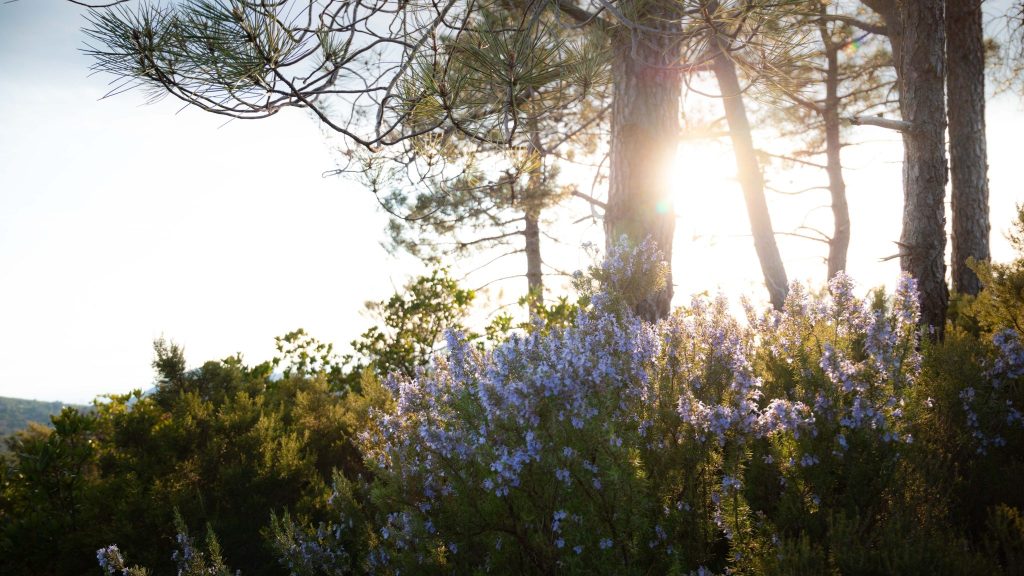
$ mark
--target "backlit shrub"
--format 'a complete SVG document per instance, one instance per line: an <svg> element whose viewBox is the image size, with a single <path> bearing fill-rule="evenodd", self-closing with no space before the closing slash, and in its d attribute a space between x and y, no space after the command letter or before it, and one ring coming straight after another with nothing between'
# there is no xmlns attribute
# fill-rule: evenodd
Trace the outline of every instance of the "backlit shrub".
<svg viewBox="0 0 1024 576"><path fill-rule="evenodd" d="M295 572L440 573L798 573L815 565L823 571L870 572L898 565L950 568L970 556L960 548L938 555L927 546L952 540L952 533L909 519L900 485L914 453L914 427L908 415L923 362L916 334L917 310L913 280L904 279L889 304L879 305L854 297L852 281L841 275L818 297L795 284L783 311L758 314L749 307L746 322L731 316L725 299L699 297L656 324L644 323L629 311L638 294L664 280L658 256L649 244L632 251L621 245L603 264L579 284L589 303L570 325L518 334L483 352L457 333L448 333L448 353L411 377L394 375L386 382L395 399L394 409L379 413L361 441L374 480L359 488L348 483L337 492L338 522L303 531L291 523L276 532Z"/></svg>

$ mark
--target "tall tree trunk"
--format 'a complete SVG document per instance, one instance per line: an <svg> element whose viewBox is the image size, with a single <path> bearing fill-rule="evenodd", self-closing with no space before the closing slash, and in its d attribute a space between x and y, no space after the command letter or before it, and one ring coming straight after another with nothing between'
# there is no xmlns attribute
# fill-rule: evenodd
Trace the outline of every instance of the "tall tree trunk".
<svg viewBox="0 0 1024 576"><path fill-rule="evenodd" d="M543 284L541 266L539 219L538 215L534 211L528 210L525 215L525 250L527 261L527 277L528 289L527 300L530 313L536 312L538 306L543 305Z"/></svg>
<svg viewBox="0 0 1024 576"><path fill-rule="evenodd" d="M945 262L944 195L947 173L944 139L945 125L945 27L942 0L862 0L864 4L882 16L886 23L899 85L899 101L902 119L912 127L903 132L904 148L903 182L904 194L903 227L900 244L901 268L917 280L921 310L920 324L932 328L932 338L942 338L948 301L948 289L945 282Z"/></svg>
<svg viewBox="0 0 1024 576"><path fill-rule="evenodd" d="M952 186L952 285L956 292L975 295L981 288L978 278L966 265L967 259L988 260L990 256L989 245L990 223L989 219L985 119L984 51L981 0L957 0L947 2L945 19L946 41L950 163Z"/></svg>
<svg viewBox="0 0 1024 576"><path fill-rule="evenodd" d="M527 265L527 281L528 285L527 302L531 315L537 312L538 308L543 306L543 282L540 243L539 217L542 208L540 199L544 196L545 177L543 171L546 152L541 142L539 125L536 114L531 114L528 120L529 137L528 141L530 153L538 156L537 166L528 175L528 189L524 196L525 226L524 230Z"/></svg>
<svg viewBox="0 0 1024 576"><path fill-rule="evenodd" d="M634 31L632 37L626 33L615 39L613 63L613 95L611 129L609 194L604 221L606 244L610 249L624 234L635 245L650 237L670 265L675 227L675 216L668 174L679 141L681 76L678 67L678 26L648 16L640 20L646 26L664 26L666 34ZM647 296L635 308L640 317L652 321L668 315L673 292L670 272L666 288Z"/></svg>
<svg viewBox="0 0 1024 576"><path fill-rule="evenodd" d="M765 196L763 178L755 151L749 124L734 62L721 48L713 59L712 66L720 89L735 156L739 180L743 191L755 247L772 304L777 309L782 309L788 290L787 275L777 245Z"/></svg>
<svg viewBox="0 0 1024 576"><path fill-rule="evenodd" d="M948 301L948 291L945 279L945 238L944 195L947 178L947 166L945 152L945 113L944 86L945 40L943 14L943 0L904 0L898 3L898 12L902 30L900 57L898 61L901 111L903 120L910 123L911 128L904 132L904 157L903 176L904 196L903 227L901 238L901 268L917 280L920 296L922 324L931 328L934 338L942 338Z"/></svg>
<svg viewBox="0 0 1024 576"><path fill-rule="evenodd" d="M841 142L838 89L839 83L838 47L833 41L826 22L823 18L819 23L819 32L824 45L827 65L825 82L826 94L822 112L825 124L826 164L834 225L832 238L829 242L828 269L828 279L845 270L850 239L850 218L841 158ZM821 10L824 16L827 4L821 3Z"/></svg>

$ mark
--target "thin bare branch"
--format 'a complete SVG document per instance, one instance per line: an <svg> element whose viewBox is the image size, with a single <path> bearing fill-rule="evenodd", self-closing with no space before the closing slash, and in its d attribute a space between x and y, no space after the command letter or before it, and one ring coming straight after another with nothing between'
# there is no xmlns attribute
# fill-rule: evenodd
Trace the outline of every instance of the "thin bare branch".
<svg viewBox="0 0 1024 576"><path fill-rule="evenodd" d="M889 119L877 116L854 116L846 118L854 126L866 125L875 126L897 131L902 132L910 132L913 128L913 124L909 122L901 120Z"/></svg>

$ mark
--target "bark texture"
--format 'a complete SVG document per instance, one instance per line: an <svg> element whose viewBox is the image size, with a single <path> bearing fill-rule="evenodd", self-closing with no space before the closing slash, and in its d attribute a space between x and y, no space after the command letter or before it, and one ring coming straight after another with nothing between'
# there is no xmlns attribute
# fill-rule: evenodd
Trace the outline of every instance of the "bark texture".
<svg viewBox="0 0 1024 576"><path fill-rule="evenodd" d="M825 125L826 169L828 175L834 226L832 237L829 242L828 269L828 279L845 270L851 231L849 209L846 194L846 188L841 159L841 141L838 88L839 83L838 47L833 41L823 20L819 25L819 32L824 45L827 64L825 82L826 93L822 113ZM824 13L825 7L824 3L821 9Z"/></svg>
<svg viewBox="0 0 1024 576"><path fill-rule="evenodd" d="M901 112L904 120L911 123L912 128L904 134L904 164L903 169L904 205L901 241L901 269L917 279L920 294L921 323L930 327L935 338L942 338L948 302L948 291L945 279L945 232L944 199L947 171L944 136L946 127L944 91L945 69L945 30L943 16L943 0L904 0L898 4L901 27L901 48L898 62Z"/></svg>
<svg viewBox="0 0 1024 576"><path fill-rule="evenodd" d="M532 212L527 212L525 216L525 226L524 230L525 242L525 250L527 261L528 300L530 311L533 312L538 304L543 302L543 279L541 265L539 220L538 215Z"/></svg>
<svg viewBox="0 0 1024 576"><path fill-rule="evenodd" d="M952 186L952 285L955 292L976 295L981 288L978 278L966 265L969 256L980 261L989 259L990 221L989 217L985 117L984 53L981 0L957 0L947 2L945 26L947 37L947 87L950 163Z"/></svg>
<svg viewBox="0 0 1024 576"><path fill-rule="evenodd" d="M675 221L675 212L670 192L668 172L677 147L680 122L681 75L676 65L678 58L678 29L666 29L664 35L648 31L625 33L615 40L613 63L613 95L611 129L609 190L604 222L606 243L609 248L624 234L634 245L650 237L661 251L666 261L671 263ZM671 272L665 289L644 298L635 308L640 317L652 321L669 315L672 292ZM640 20L647 25L672 26L663 20L649 17Z"/></svg>
<svg viewBox="0 0 1024 576"><path fill-rule="evenodd" d="M528 285L527 300L528 308L531 314L535 314L542 305L544 299L539 220L544 204L545 192L544 160L546 153L541 141L539 123L536 114L531 114L528 119L528 141L530 153L536 155L538 159L537 165L528 175L528 188L524 196L524 235L525 243L524 250L527 260L527 281Z"/></svg>
<svg viewBox="0 0 1024 576"><path fill-rule="evenodd" d="M765 195L763 177L755 151L750 127L734 62L720 49L711 64L721 93L737 166L739 182L743 191L755 247L773 308L781 310L788 292L788 282L786 272L777 245Z"/></svg>

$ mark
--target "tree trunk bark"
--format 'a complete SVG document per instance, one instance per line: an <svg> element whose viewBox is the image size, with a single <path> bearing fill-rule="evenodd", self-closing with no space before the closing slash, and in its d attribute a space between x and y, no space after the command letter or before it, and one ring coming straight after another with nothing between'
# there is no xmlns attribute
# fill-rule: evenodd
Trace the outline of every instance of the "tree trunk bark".
<svg viewBox="0 0 1024 576"><path fill-rule="evenodd" d="M536 114L531 114L528 120L529 137L528 142L531 154L536 154L538 158L537 166L528 175L528 189L524 197L525 237L525 250L527 261L527 280L528 286L527 299L528 309L531 315L535 314L543 305L544 300L543 287L542 264L540 246L539 218L542 207L538 200L544 195L542 189L545 185L544 169L545 165L544 159L546 152L541 143L539 125Z"/></svg>
<svg viewBox="0 0 1024 576"><path fill-rule="evenodd" d="M788 292L788 282L786 272L778 249L765 197L763 177L755 152L750 127L734 62L720 49L711 63L720 89L735 156L739 180L743 191L755 247L773 308L781 310Z"/></svg>
<svg viewBox="0 0 1024 576"><path fill-rule="evenodd" d="M975 295L982 289L978 277L965 265L969 256L980 261L989 259L990 223L989 219L985 117L984 53L981 0L956 0L947 3L945 20L947 65L947 91L952 191L952 284L955 292Z"/></svg>
<svg viewBox="0 0 1024 576"><path fill-rule="evenodd" d="M537 307L543 304L543 284L541 266L539 220L538 215L530 210L525 215L525 250L527 261L527 272L528 292L527 297L528 307L531 314L537 312Z"/></svg>
<svg viewBox="0 0 1024 576"><path fill-rule="evenodd" d="M631 34L625 33L614 40L612 117L611 124L609 191L604 221L607 248L611 248L623 235L635 246L649 237L660 250L665 261L671 265L675 218L668 174L677 147L680 127L680 107L681 77L678 67L678 26L650 17L639 19L645 26L664 26L666 34L635 31ZM668 315L673 292L670 272L666 288L648 296L636 305L637 315L651 322Z"/></svg>
<svg viewBox="0 0 1024 576"><path fill-rule="evenodd" d="M944 86L945 40L943 14L943 0L903 0L898 6L902 32L900 56L898 61L900 93L899 99L903 120L911 123L912 128L904 134L905 153L903 171L904 198L903 227L901 238L901 269L917 279L920 296L922 325L930 327L933 338L942 339L948 302L948 291L945 279L945 236L944 195L947 178L947 166L945 152L945 113Z"/></svg>
<svg viewBox="0 0 1024 576"><path fill-rule="evenodd" d="M847 256L850 239L850 218L841 158L841 141L838 88L839 82L838 47L833 41L828 29L828 25L823 19L819 24L819 32L824 46L827 63L825 85L826 91L823 112L826 137L826 170L828 174L834 224L833 234L829 242L828 269L827 275L829 280L846 269ZM824 14L826 5L822 4L821 9Z"/></svg>

